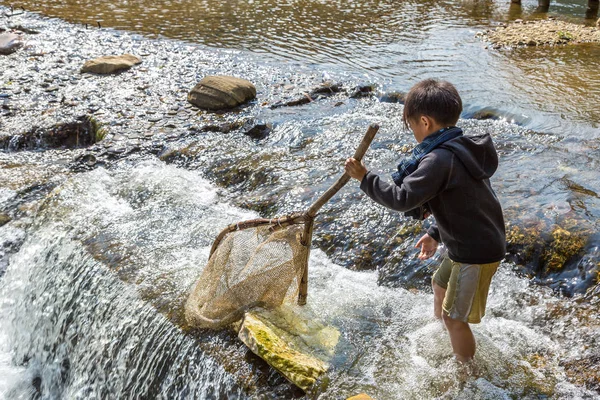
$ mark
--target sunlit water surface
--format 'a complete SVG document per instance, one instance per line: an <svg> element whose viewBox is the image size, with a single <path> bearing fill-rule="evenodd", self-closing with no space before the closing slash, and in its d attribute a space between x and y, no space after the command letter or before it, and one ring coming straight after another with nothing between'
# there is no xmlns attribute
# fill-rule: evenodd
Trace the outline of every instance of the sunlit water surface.
<svg viewBox="0 0 600 400"><path fill-rule="evenodd" d="M207 334L199 338L182 332L177 324L181 303L206 261L211 241L219 226L255 215L226 203L210 183L191 172L152 161L121 166L112 171L101 169L75 176L50 194L43 205L20 251L12 257L10 268L0 283L0 335L2 339L0 392L7 399L31 396L36 386L46 398L241 398L273 392L279 385L282 397L297 396L286 384L248 363L242 346L229 334ZM510 265L503 265L493 284L486 322L474 328L479 345L477 360L480 376L463 382L451 354L447 334L432 316L432 294L378 286L376 272L352 272L331 262L321 251L316 250L310 260L311 288L309 306L297 310L343 332L322 399L367 392L379 399L408 398L535 398L546 393L562 399L594 395L568 382L558 362L573 351L583 352L584 343L564 334L566 321L546 321L548 310L559 302L550 292L529 287L527 282L510 272ZM17 232L6 227L0 228L0 239L6 240Z"/></svg>
<svg viewBox="0 0 600 400"><path fill-rule="evenodd" d="M135 31L154 36L163 36L201 43L214 48L245 49L263 59L275 62L294 62L312 66L324 72L342 71L361 77L368 83L378 83L382 89L405 91L424 77L435 77L449 80L457 85L470 112L486 107L494 109L510 120L514 119L536 130L578 136L600 137L600 45L548 48L531 48L498 51L486 49L487 44L474 36L478 32L509 20L543 17L534 13L537 1L525 0L522 8L509 7L510 2L477 1L379 0L352 1L280 0L230 1L184 0L93 2L85 0L75 2L47 0L41 3L24 0L14 5L96 28L98 22L103 26ZM553 3L550 13L584 24L585 3L568 0ZM0 4L14 4L3 0Z"/></svg>
<svg viewBox="0 0 600 400"><path fill-rule="evenodd" d="M283 3L180 2L156 5L128 4L45 3L43 12L80 22L102 18L103 25L184 39L152 41L134 34L81 27L26 15L5 20L41 28L42 34L28 38L30 47L0 61L2 85L18 115L0 120L0 133L15 134L36 125L47 125L92 111L108 127L117 146L149 146L176 153L168 165L145 153L78 175L69 167L77 151L0 153L0 210L8 210L15 219L0 228L0 392L6 399L41 396L47 398L193 398L298 397L302 395L254 356L230 332L183 333L181 308L189 290L205 264L213 238L222 227L239 220L304 209L338 176L343 159L352 153L366 125L375 121L382 126L366 160L371 168L389 175L405 147L414 145L413 137L401 127L401 105L339 96L295 108L273 110L260 104L298 95L330 78L351 86L363 81L378 83L381 90L405 90L422 77L437 76L455 81L465 100L467 113L486 107L498 108L508 121L460 120L467 134L493 133L501 163L493 183L510 222L541 221L549 226L571 218L597 233L600 216L600 149L598 145L598 48L519 49L509 52L486 51L474 34L492 21L516 17L494 3L301 2ZM477 328L479 378L463 382L452 360L447 335L432 317L432 298L425 288L434 264L414 260L414 235L397 242L406 220L366 201L353 183L324 208L316 226L308 306L301 311L343 332L322 399L367 392L376 398L540 398L592 398L598 395L568 380L563 362L596 357L600 335L596 317L580 314L577 303L556 294L584 293L596 278L600 238L592 235L584 250L585 257L561 271L531 279L556 290L534 286L508 262L494 280L487 319ZM190 112L167 117L169 106L184 108L186 92L203 76L210 73L243 75L257 84L260 101L234 114L219 116ZM76 73L84 59L116 52L142 53L143 66L105 79ZM228 134L189 131L202 124L250 116L275 124L267 139L256 141L238 131ZM57 94L80 102L71 108L57 107ZM575 5L561 3L555 7L576 16L580 12ZM46 79L59 88L55 93L43 90ZM148 121L156 112L163 117L158 123ZM356 272L346 269L375 268L379 271ZM525 14L534 6L525 1Z"/></svg>

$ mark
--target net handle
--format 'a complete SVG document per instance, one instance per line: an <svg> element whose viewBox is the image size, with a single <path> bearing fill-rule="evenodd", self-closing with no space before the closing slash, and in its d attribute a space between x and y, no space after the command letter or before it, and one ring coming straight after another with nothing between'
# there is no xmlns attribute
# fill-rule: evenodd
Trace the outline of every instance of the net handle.
<svg viewBox="0 0 600 400"><path fill-rule="evenodd" d="M322 206L332 198L351 178L347 173L344 173L335 183L314 202L306 212L309 217L314 217ZM362 140L353 157L353 158L360 162L370 145L379 128L379 124L371 124Z"/></svg>

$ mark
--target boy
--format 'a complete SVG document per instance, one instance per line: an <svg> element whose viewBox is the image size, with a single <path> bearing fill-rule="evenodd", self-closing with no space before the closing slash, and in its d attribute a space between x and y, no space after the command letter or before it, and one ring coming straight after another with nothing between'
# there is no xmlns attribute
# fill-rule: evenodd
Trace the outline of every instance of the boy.
<svg viewBox="0 0 600 400"><path fill-rule="evenodd" d="M498 166L498 157L489 134L467 137L455 126L462 111L462 101L455 87L447 82L428 79L413 86L406 97L403 115L404 126L411 129L418 143L410 158L401 162L393 175L394 185L381 181L379 176L367 170L364 164L351 158L346 161L346 173L361 182L360 188L377 203L420 219L432 214L436 221L415 245L420 249L419 259L424 260L434 255L441 240L447 248L448 254L432 278L435 317L443 321L448 330L455 358L462 363L470 361L475 353L475 341L468 323L479 323L484 314L490 281L505 254L505 233L502 209L489 181Z"/></svg>

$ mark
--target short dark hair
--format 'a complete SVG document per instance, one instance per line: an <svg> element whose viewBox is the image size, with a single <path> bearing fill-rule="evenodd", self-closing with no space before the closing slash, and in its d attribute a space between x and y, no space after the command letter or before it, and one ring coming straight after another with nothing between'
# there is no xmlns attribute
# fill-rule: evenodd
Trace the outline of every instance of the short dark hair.
<svg viewBox="0 0 600 400"><path fill-rule="evenodd" d="M438 123L445 126L452 126L456 124L462 111L462 101L454 85L446 81L440 81L433 79L426 79L414 85L406 95L403 114L403 121L406 128L408 128L408 120L424 115L433 119Z"/></svg>

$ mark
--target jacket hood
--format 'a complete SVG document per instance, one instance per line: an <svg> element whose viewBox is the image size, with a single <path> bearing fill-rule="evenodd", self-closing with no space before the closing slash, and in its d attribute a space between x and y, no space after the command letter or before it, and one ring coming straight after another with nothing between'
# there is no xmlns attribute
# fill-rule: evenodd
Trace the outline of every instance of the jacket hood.
<svg viewBox="0 0 600 400"><path fill-rule="evenodd" d="M460 160L474 179L481 180L490 178L498 168L498 157L490 133L476 136L463 136L447 141L438 147L453 152Z"/></svg>

